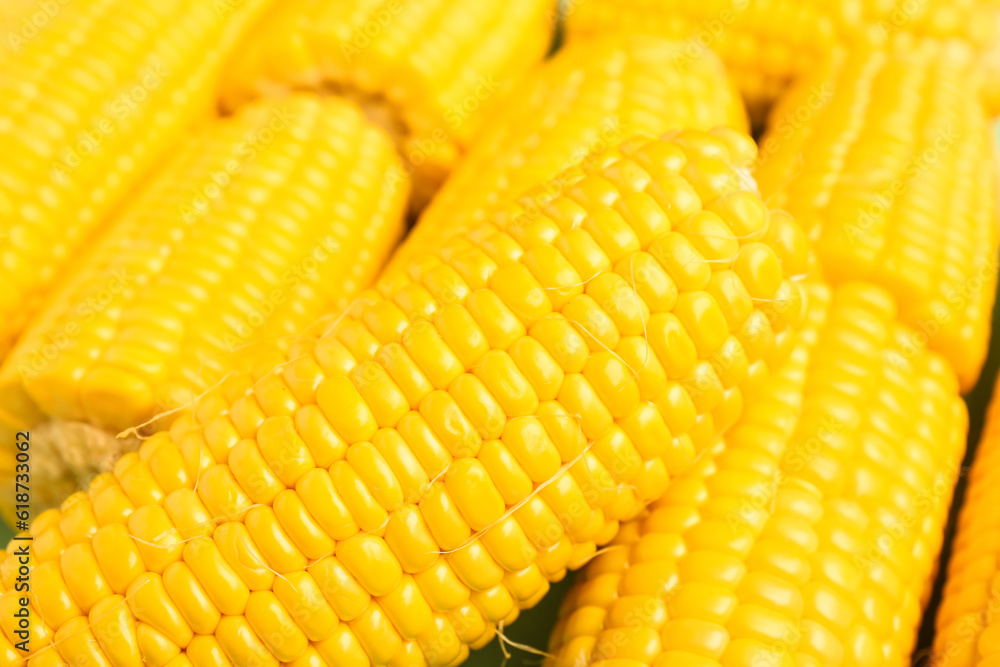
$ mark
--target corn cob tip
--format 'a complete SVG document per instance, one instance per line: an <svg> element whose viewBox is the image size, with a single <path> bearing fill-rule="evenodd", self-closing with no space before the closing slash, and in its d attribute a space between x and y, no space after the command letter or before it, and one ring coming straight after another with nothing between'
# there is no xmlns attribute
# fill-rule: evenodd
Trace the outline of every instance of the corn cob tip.
<svg viewBox="0 0 1000 667"><path fill-rule="evenodd" d="M391 178L402 164L388 136L349 100L298 93L248 104L234 115L208 123L181 144L153 180L122 210L108 232L77 265L74 280L67 282L18 342L0 369L1 423L10 430L30 430L41 457L34 473L35 501L44 507L57 502L63 489L80 489L80 483L109 468L131 446L113 436L144 423L144 434L168 427L178 407L198 402L205 391L225 381L231 369L259 365L271 350L286 350L300 336L311 336L369 285L402 232L409 180ZM13 495L6 493L0 505L8 505Z"/></svg>

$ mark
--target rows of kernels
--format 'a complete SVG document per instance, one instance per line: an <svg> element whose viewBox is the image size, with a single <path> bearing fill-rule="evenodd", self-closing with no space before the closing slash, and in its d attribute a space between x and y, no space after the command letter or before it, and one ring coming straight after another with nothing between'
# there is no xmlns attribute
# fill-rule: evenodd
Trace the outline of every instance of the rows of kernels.
<svg viewBox="0 0 1000 667"><path fill-rule="evenodd" d="M813 239L825 275L835 283L865 279L888 289L899 304L900 318L928 338L931 349L941 352L953 364L965 390L974 384L986 354L996 277L998 187L996 157L989 125L974 97L970 64L966 52L923 43L919 50L904 52L859 50L801 82L773 111L771 132L761 140L763 159L758 172L762 193L797 218Z"/></svg>
<svg viewBox="0 0 1000 667"><path fill-rule="evenodd" d="M1000 501L998 496L997 471L1000 467L1000 449L997 445L998 406L1000 402L995 397L988 410L985 427L977 449L975 461L968 474L968 482L949 561L942 600L936 616L936 632L931 658L934 664L943 667L989 667L999 659L998 626L996 612L1000 605L1000 534L995 509Z"/></svg>
<svg viewBox="0 0 1000 667"><path fill-rule="evenodd" d="M299 95L244 107L235 117L215 122L191 138L122 214L111 230L77 267L75 279L52 300L22 337L0 370L0 392L26 408L5 418L11 424L25 429L46 420L65 420L118 430L143 422L159 410L182 405L221 379L248 347L313 329L324 315L341 311L372 281L402 230L407 183L392 184L385 176L401 164L388 137L350 102ZM210 431L214 439L230 437L232 430L218 424ZM59 352L50 359L48 348L58 339ZM88 470L67 470L72 479Z"/></svg>
<svg viewBox="0 0 1000 667"><path fill-rule="evenodd" d="M741 102L723 66L710 50L689 57L682 45L659 38L635 36L612 36L588 44L570 44L519 82L490 116L488 126L475 138L461 162L421 216L419 224L394 257L393 266L404 266L407 259L436 248L442 237L458 235L489 218L507 200L541 184L595 152L600 152L637 133L654 135L680 128L707 130L720 125L744 131L747 123ZM548 266L549 257L539 259L539 265Z"/></svg>
<svg viewBox="0 0 1000 667"><path fill-rule="evenodd" d="M790 363L766 388L766 397L750 405L712 457L672 484L644 517L623 526L613 547L589 564L581 581L568 594L552 639L553 665L829 665L908 665L960 462L966 422L954 375L945 362L913 344L913 332L894 323L891 299L876 288L855 284L837 289L817 340L803 343Z"/></svg>
<svg viewBox="0 0 1000 667"><path fill-rule="evenodd" d="M676 1L634 0L625 3L606 0L593 0L574 7L567 17L567 31L570 42L587 40L609 31L652 34L682 42L686 58L709 49L718 53L740 88L753 114L758 115L796 78L813 68L834 45L835 23L826 10L811 2L790 2L786 0L771 0L755 2L737 2L733 0L716 0L694 4Z"/></svg>
<svg viewBox="0 0 1000 667"><path fill-rule="evenodd" d="M424 205L460 157L485 120L486 112L509 86L543 58L554 34L556 5L555 0L526 0L512 4L496 0L471 4L457 0L423 0L400 3L389 0L352 0L334 5L313 0L280 3L246 41L224 84L223 105L234 109L251 96L291 88L333 88L336 92L369 100L373 116L395 130L405 165L399 173L413 173L418 206Z"/></svg>
<svg viewBox="0 0 1000 667"><path fill-rule="evenodd" d="M0 147L8 157L0 181L4 196L0 201L0 283L0 356L5 352L91 237L107 222L108 215L194 122L210 117L218 74L238 38L270 4L268 0L253 0L220 15L202 0L135 2L122 6L112 0L62 4L38 27L40 7L34 2L9 3L9 28L3 31L9 45L0 52L0 98L6 101L0 132ZM176 22L177 15L188 16L188 20Z"/></svg>
<svg viewBox="0 0 1000 667"><path fill-rule="evenodd" d="M296 341L281 366L231 376L197 409L185 413L92 485L34 523L36 561L52 573L48 595L32 599L36 652L86 623L83 606L117 609L146 659L155 661L182 651L194 662L214 652L240 664L254 655L266 665L318 656L328 664L349 664L365 655L373 664L454 664L545 594L548 584L587 559L691 462L737 416L741 381L754 368L777 364L802 310L798 287L780 276L783 268L798 271L806 253L790 219L750 203L727 163L752 160L752 142L729 131L681 134L670 140L634 140L585 166L564 197L551 200L535 225L515 210L411 266L411 275L364 295L326 337ZM656 312L636 290L613 290L597 301L578 274L588 263L610 277L612 263L639 254L667 238L688 248L687 264L649 280L650 284L684 283L674 312ZM711 265L695 247L712 248L683 216L704 204L707 210L690 215L718 219L719 248L773 247L771 258L744 271L754 286L775 270L778 278L759 308L748 294L726 313L705 287L738 256ZM521 258L570 234L578 251L564 253L572 274L543 287ZM66 584L66 555L76 543L89 546L102 577ZM88 651L109 653L104 635L91 629L97 643L58 643L52 649L71 662ZM13 543L0 570L6 604L11 604L16 567ZM750 320L750 312L764 315L738 331L754 354L725 351L742 346L727 326ZM614 205L625 196L650 203L641 217ZM696 372L720 392L708 402L690 382ZM563 309L579 303L575 320L556 310L545 288L562 295ZM636 377L620 358L635 346ZM655 340L643 345L650 333L672 344L668 356ZM644 313L645 332L630 320L637 308ZM611 179L627 169L632 178L613 187ZM724 385L708 361L727 371ZM135 595L149 585L157 595ZM670 318L652 330L654 317ZM749 232L737 241L733 228Z"/></svg>
<svg viewBox="0 0 1000 667"><path fill-rule="evenodd" d="M894 321L895 312L887 295L874 288L849 285L850 306L871 313L866 319L845 313L841 332L831 331L820 343L825 351L811 369L805 396L816 396L817 412L805 411L792 444L795 453L807 459L800 467L793 457L782 469L805 480L822 495L823 519L818 525L818 545L812 577L812 619L834 636L841 630L837 607L824 602L834 590L842 612L854 617L840 643L846 658L869 664L909 664L922 611L929 595L935 565L964 448L967 420L955 373L944 359L923 349L920 333ZM814 637L806 652L821 660L824 637L803 625L803 637ZM820 443L816 457L808 457L817 439ZM875 358L876 372L862 371Z"/></svg>

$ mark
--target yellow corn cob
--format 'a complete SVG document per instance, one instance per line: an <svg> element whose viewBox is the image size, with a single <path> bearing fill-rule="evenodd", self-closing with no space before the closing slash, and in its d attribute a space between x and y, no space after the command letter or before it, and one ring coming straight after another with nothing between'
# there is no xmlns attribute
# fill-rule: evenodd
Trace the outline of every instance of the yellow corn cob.
<svg viewBox="0 0 1000 667"><path fill-rule="evenodd" d="M725 437L725 445L673 484L642 518L622 526L615 543L591 562L567 595L552 640L550 666L652 667L810 667L824 665L891 667L907 665L931 579L962 451L967 420L954 373L944 360L922 349L913 331L895 322L891 298L878 288L860 283L840 287L832 298L817 337L806 335L791 361Z"/></svg>
<svg viewBox="0 0 1000 667"><path fill-rule="evenodd" d="M834 21L827 10L811 0L708 0L701 2L678 0L570 0L565 10L567 35L570 42L588 40L604 32L648 33L683 41L683 51L694 57L711 50L718 53L740 88L754 117L759 117L767 106L796 78L815 67L835 44Z"/></svg>
<svg viewBox="0 0 1000 667"><path fill-rule="evenodd" d="M567 47L526 77L499 102L487 128L475 139L462 161L421 216L420 222L394 257L393 265L405 264L406 258L433 249L443 239L481 223L507 199L541 184L587 157L636 134L658 134L675 128L708 129L724 125L744 132L748 127L744 108L720 61L710 52L688 56L680 44L652 37L610 37Z"/></svg>
<svg viewBox="0 0 1000 667"><path fill-rule="evenodd" d="M1000 522L997 517L998 495L997 471L1000 467L1000 430L1000 396L995 389L987 414L985 426L968 479L965 500L960 513L941 604L936 616L936 634L929 664L934 667L995 667L1000 661Z"/></svg>
<svg viewBox="0 0 1000 667"><path fill-rule="evenodd" d="M453 665L543 595L551 581L580 564L653 498L738 416L743 388L755 387L790 344L802 309L800 288L783 275L807 269L808 247L788 215L769 213L737 173L755 157L752 140L729 129L712 133L689 132L661 140L638 138L605 152L558 181L566 186L530 211L515 207L410 265L409 276L365 294L328 336L298 341L276 367L268 354L253 375L238 374L118 463L113 471L33 522L34 591L29 626L32 659L100 664L239 665ZM13 541L0 568L0 630L14 644L17 559Z"/></svg>
<svg viewBox="0 0 1000 667"><path fill-rule="evenodd" d="M711 0L696 3L678 0L569 0L565 9L568 34L571 40L588 39L603 32L618 30L634 34L645 32L685 41L687 52L694 54L710 49L719 53L739 85L755 118L793 81L816 68L835 45L886 41L902 34L918 37L959 38L981 49L987 48L993 38L988 19L991 0L852 0L840 3L827 0Z"/></svg>
<svg viewBox="0 0 1000 667"><path fill-rule="evenodd" d="M466 0L291 0L280 3L247 41L227 79L224 102L231 107L260 92L289 87L332 88L336 93L356 97L384 121L397 137L407 173L414 173L415 206L420 207L429 199L481 125L484 110L504 90L545 55L553 36L556 0L479 0L471 3Z"/></svg>
<svg viewBox="0 0 1000 667"><path fill-rule="evenodd" d="M758 176L762 193L775 206L791 212L812 238L824 273L834 284L863 279L887 288L897 301L902 321L912 326L952 363L965 390L974 385L986 353L997 274L998 185L995 143L972 84L973 65L967 49L947 49L928 41L904 54L897 51L857 50L799 83L773 110L769 131L762 140Z"/></svg>
<svg viewBox="0 0 1000 667"><path fill-rule="evenodd" d="M0 171L0 331L0 359L5 354L69 262L108 219L108 215L196 119L207 119L214 101L218 74L238 38L271 2L264 0L229 2L210 0L169 0L118 2L107 0L32 2L17 0L0 19L0 99L0 152L5 156Z"/></svg>
<svg viewBox="0 0 1000 667"><path fill-rule="evenodd" d="M220 120L191 137L143 191L123 211L107 235L92 250L25 333L0 371L0 420L11 429L33 430L36 460L34 475L37 502L55 504L117 458L124 443L99 429L121 430L150 418L156 411L182 405L217 382L247 346L288 336L305 331L328 313L342 311L371 281L402 232L408 189L387 176L401 164L389 137L350 101L297 96L246 106L233 118ZM5 449L13 446L13 434L3 439ZM13 495L5 493L0 503L11 504Z"/></svg>

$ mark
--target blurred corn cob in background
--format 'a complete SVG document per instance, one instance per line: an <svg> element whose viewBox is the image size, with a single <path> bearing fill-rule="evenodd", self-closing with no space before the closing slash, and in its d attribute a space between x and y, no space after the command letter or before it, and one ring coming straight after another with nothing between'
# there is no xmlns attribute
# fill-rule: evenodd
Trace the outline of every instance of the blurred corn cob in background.
<svg viewBox="0 0 1000 667"><path fill-rule="evenodd" d="M993 398L987 413L985 425L968 478L965 499L960 512L941 603L936 614L936 632L929 664L935 667L995 667L1000 661L1000 516L996 513L1000 502L1000 445L1000 394L994 389Z"/></svg>
<svg viewBox="0 0 1000 667"><path fill-rule="evenodd" d="M237 41L271 3L267 0L220 3L204 0L50 2L46 5L20 1L7 5L0 18L4 26L0 56L0 152L4 156L0 171L0 344L0 359L64 273L65 269L150 169L196 120L208 120L213 107L219 73Z"/></svg>
<svg viewBox="0 0 1000 667"><path fill-rule="evenodd" d="M961 40L977 47L985 47L994 36L993 25L989 22L998 6L995 0L925 0L921 2L910 2L906 0L852 0L836 3L823 3L819 0L811 0L831 14L835 22L835 29L842 41L884 41L899 35L907 35L917 38L931 38L941 40Z"/></svg>
<svg viewBox="0 0 1000 667"><path fill-rule="evenodd" d="M571 0L565 9L567 42L586 41L604 33L618 31L633 34L653 34L680 41L682 54L692 58L712 50L719 55L743 94L752 115L760 118L766 108L794 79L815 67L835 44L834 20L812 1L776 0L753 2L746 0L711 0L693 3L682 0Z"/></svg>
<svg viewBox="0 0 1000 667"><path fill-rule="evenodd" d="M937 42L937 48L954 49L969 49L982 77L973 84L983 93L992 116L1000 116L1000 3L994 0L855 0L851 2L826 3L835 17L840 43L845 45L882 44L898 43L895 48L920 50L924 41L931 40ZM973 82L965 78L963 84L972 88Z"/></svg>
<svg viewBox="0 0 1000 667"><path fill-rule="evenodd" d="M550 666L625 665L664 667L853 665L879 667L908 666L923 606L926 602L964 444L967 421L954 373L943 359L914 344L917 332L895 322L891 297L878 288L858 283L836 289L825 315L810 320L821 326L817 337L803 332L804 343L757 401L753 402L714 454L672 485L643 517L623 526L614 544L591 562L568 594L552 638Z"/></svg>
<svg viewBox="0 0 1000 667"><path fill-rule="evenodd" d="M825 8L834 19L839 44L849 46L896 44L894 48L920 50L924 42L931 40L937 42L937 48L970 50L981 76L974 84L984 95L993 116L1000 115L1000 64L997 59L1000 48L1000 3L995 0L854 0L846 2L824 2ZM973 87L973 82L966 78L964 84Z"/></svg>
<svg viewBox="0 0 1000 667"><path fill-rule="evenodd" d="M900 318L953 364L964 390L974 385L986 354L997 275L998 176L996 152L990 125L976 97L974 65L967 49L926 41L917 48L898 50L855 50L802 80L772 111L769 130L761 140L761 162L757 173L762 193L772 205L792 213L813 240L825 276L835 284L861 279L885 287L897 300Z"/></svg>
<svg viewBox="0 0 1000 667"><path fill-rule="evenodd" d="M720 61L710 51L689 57L681 44L654 37L612 36L565 48L525 77L499 103L484 128L426 210L391 264L404 265L409 256L435 248L442 241L488 219L506 200L544 183L587 157L638 133L655 135L682 128L707 130L721 125L746 132L747 122L743 105Z"/></svg>
<svg viewBox="0 0 1000 667"><path fill-rule="evenodd" d="M804 308L799 286L787 278L810 267L805 238L786 214L770 213L740 174L755 158L753 142L732 130L688 132L663 140L635 138L556 179L535 210L512 204L503 213L413 262L409 273L366 293L328 335L262 354L255 372L234 376L91 485L33 523L32 656L43 664L143 660L148 664L453 665L544 594L549 583L583 562L695 460L739 414L745 387L758 388L791 345ZM0 628L10 641L17 566L13 543L0 569Z"/></svg>
<svg viewBox="0 0 1000 667"><path fill-rule="evenodd" d="M738 84L754 118L762 118L764 111L792 82L816 68L837 45L859 46L866 43L892 41L901 36L912 40L926 37L964 41L981 53L989 48L1000 33L994 33L996 10L993 0L848 0L840 3L826 0L709 0L697 3L674 0L570 0L564 9L569 41L585 40L604 33L618 31L634 34L647 33L684 41L686 54L698 54L710 49L718 53Z"/></svg>
<svg viewBox="0 0 1000 667"><path fill-rule="evenodd" d="M483 122L483 113L510 85L543 58L551 43L555 29L556 0L481 0L471 3L464 0L291 0L278 4L256 32L248 38L226 78L223 102L230 108L262 92L292 88L325 89L359 100L372 116L378 118L396 137L406 173L413 173L415 208L420 208L436 190Z"/></svg>
<svg viewBox="0 0 1000 667"><path fill-rule="evenodd" d="M185 404L220 380L257 341L268 340L267 349L283 348L282 336L324 332L322 317L342 311L370 283L402 233L408 188L388 177L401 164L389 136L350 101L296 96L244 106L235 117L219 120L189 137L141 193L123 208L107 235L94 245L20 339L0 371L0 429L4 429L4 465L12 465L13 431L31 429L34 449L34 501L54 505L116 459L124 446L113 434L147 420L157 412ZM14 501L5 490L1 502L5 506ZM14 478L4 469L4 489Z"/></svg>

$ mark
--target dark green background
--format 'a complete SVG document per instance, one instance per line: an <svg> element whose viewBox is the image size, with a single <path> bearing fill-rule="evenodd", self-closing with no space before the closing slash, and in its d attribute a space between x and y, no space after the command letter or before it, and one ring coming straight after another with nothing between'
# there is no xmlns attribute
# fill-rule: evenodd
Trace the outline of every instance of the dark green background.
<svg viewBox="0 0 1000 667"><path fill-rule="evenodd" d="M553 586L552 592L535 608L522 613L518 621L504 632L513 641L544 649L547 643L549 632L554 623L559 602L572 577ZM1000 345L994 345L991 350L986 366L978 384L966 398L970 413L969 447L966 456L966 467L971 464L972 456L982 428L984 414L1000 364ZM959 480L947 533L947 539L942 559L942 565L928 611L925 616L918 649L929 647L932 639L933 613L939 599L946 560L950 553L949 545L954 529L954 520L965 490L965 476ZM489 646L472 654L466 665L470 667L499 667L505 659L495 639ZM511 657L506 663L506 667L523 667L540 665L541 657L508 646ZM0 523L0 543L6 543L12 533L8 527ZM993 315L993 330L1000 332L1000 309L995 308ZM1000 145L1000 123L997 127L997 138Z"/></svg>

